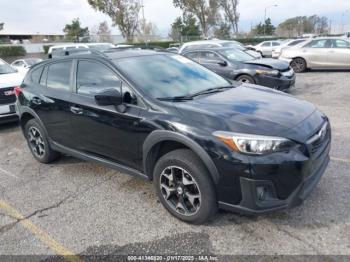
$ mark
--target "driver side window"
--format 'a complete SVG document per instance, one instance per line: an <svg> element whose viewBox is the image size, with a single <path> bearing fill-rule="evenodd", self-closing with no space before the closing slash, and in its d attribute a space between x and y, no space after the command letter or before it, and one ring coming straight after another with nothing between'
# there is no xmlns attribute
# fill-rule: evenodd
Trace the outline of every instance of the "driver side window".
<svg viewBox="0 0 350 262"><path fill-rule="evenodd" d="M84 95L92 96L100 91L104 89L112 88L116 88L120 92L120 79L108 68L100 63L82 60L78 62L77 75L77 93Z"/></svg>
<svg viewBox="0 0 350 262"><path fill-rule="evenodd" d="M217 63L222 60L218 55L212 52L201 52L199 57L200 63Z"/></svg>
<svg viewBox="0 0 350 262"><path fill-rule="evenodd" d="M77 73L77 93L83 95L89 96L93 96L97 93L105 89L116 89L120 92L122 92L123 102L129 104L138 105L138 101L136 96L130 87L129 87L124 83L122 84L122 88L120 88L122 82L116 74L106 66L100 63L96 62L82 60L78 62Z"/></svg>

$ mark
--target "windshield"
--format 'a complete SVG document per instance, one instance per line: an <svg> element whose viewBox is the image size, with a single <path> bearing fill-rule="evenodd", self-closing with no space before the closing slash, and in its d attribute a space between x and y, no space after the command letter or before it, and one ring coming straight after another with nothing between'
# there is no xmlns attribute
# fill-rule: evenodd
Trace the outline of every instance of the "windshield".
<svg viewBox="0 0 350 262"><path fill-rule="evenodd" d="M247 61L254 60L255 58L251 55L244 51L235 49L224 49L226 50L221 50L220 53L228 59L230 60L242 62Z"/></svg>
<svg viewBox="0 0 350 262"><path fill-rule="evenodd" d="M0 59L0 74L5 74L16 73L17 71L4 61Z"/></svg>
<svg viewBox="0 0 350 262"><path fill-rule="evenodd" d="M120 71L126 75L135 85L155 98L165 98L183 96L189 96L196 93L213 88L222 87L231 85L228 81L216 74L191 60L179 55L170 55L161 54L157 55L133 57L121 59L114 61Z"/></svg>

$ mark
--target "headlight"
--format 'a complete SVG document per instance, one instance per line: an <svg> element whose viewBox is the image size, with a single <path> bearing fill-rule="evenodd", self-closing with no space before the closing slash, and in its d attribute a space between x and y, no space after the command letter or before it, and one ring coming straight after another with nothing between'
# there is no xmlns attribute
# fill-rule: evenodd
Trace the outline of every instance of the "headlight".
<svg viewBox="0 0 350 262"><path fill-rule="evenodd" d="M279 75L279 71L277 70L256 70L256 73L259 74L264 75L277 76Z"/></svg>
<svg viewBox="0 0 350 262"><path fill-rule="evenodd" d="M261 136L257 135L243 134L227 132L217 131L213 133L213 135L228 146L233 150L237 152L241 152L243 153L257 155L261 155L274 152L284 151L289 149L295 144L291 140L279 137Z"/></svg>

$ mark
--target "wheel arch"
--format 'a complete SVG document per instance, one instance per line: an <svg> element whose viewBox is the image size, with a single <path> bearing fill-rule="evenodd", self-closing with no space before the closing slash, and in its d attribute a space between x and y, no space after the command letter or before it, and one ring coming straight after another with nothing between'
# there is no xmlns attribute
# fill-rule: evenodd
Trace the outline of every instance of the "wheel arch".
<svg viewBox="0 0 350 262"><path fill-rule="evenodd" d="M153 171L158 159L163 155L174 150L182 148L187 148L194 152L199 158L202 162L208 171L214 183L218 185L219 179L219 174L215 165L210 157L206 151L197 143L188 137L184 135L170 131L160 130L154 131L148 136L143 145L143 166L145 175L151 180L153 179ZM162 147L165 148L162 152Z"/></svg>
<svg viewBox="0 0 350 262"><path fill-rule="evenodd" d="M43 129L45 133L45 135L49 138L47 131L43 123L37 114L32 110L28 108L27 108L23 110L22 111L19 118L20 122L21 129L24 135L25 124L26 125L30 119L35 119Z"/></svg>

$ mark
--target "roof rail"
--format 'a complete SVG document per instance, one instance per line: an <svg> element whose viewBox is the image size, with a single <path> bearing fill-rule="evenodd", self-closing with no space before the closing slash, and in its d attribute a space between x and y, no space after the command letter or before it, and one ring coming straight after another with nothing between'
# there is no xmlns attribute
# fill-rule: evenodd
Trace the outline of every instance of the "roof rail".
<svg viewBox="0 0 350 262"><path fill-rule="evenodd" d="M91 54L101 56L108 58L108 57L105 53L98 50L92 49L71 49L73 50L68 50L56 52L49 55L49 58L61 57L74 55L85 54Z"/></svg>

